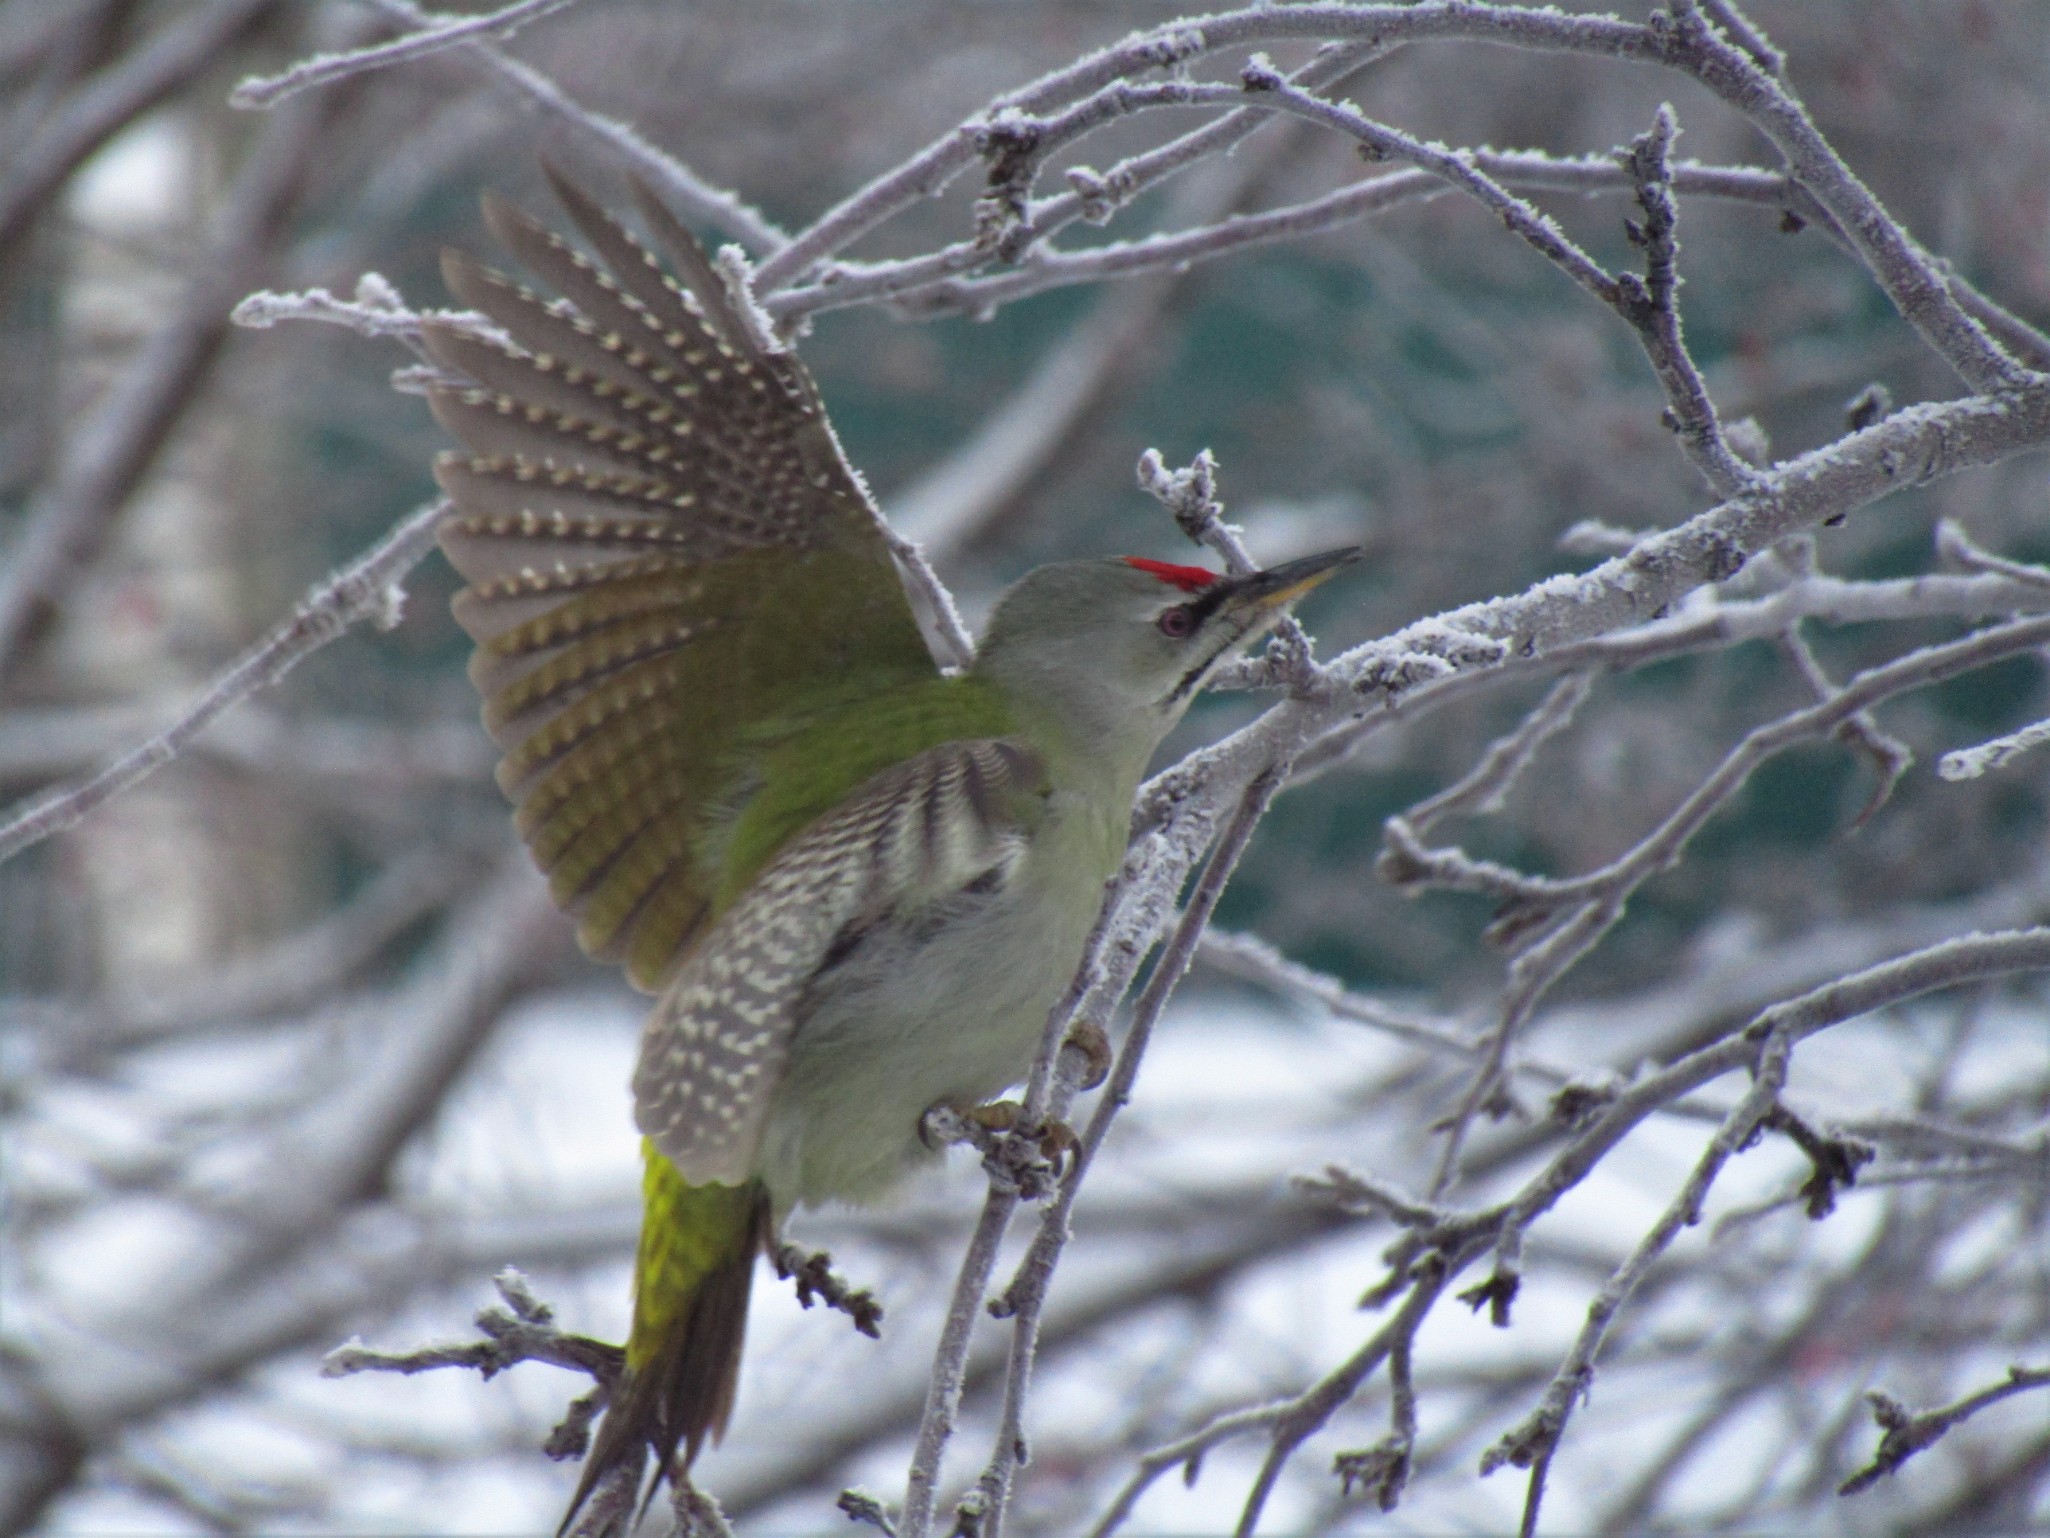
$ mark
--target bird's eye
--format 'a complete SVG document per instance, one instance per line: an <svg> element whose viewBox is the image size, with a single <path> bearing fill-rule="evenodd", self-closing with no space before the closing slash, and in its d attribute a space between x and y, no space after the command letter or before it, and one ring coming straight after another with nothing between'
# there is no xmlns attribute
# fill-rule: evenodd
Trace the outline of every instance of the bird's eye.
<svg viewBox="0 0 2050 1538"><path fill-rule="evenodd" d="M1196 629L1195 617L1187 607L1177 606L1163 611L1157 621L1158 627L1163 634L1171 639L1185 639Z"/></svg>

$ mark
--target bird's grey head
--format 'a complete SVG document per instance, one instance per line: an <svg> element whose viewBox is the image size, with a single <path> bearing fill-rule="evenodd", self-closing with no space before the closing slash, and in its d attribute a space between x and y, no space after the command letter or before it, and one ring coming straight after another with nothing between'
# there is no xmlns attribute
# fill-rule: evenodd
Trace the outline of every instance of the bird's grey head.
<svg viewBox="0 0 2050 1538"><path fill-rule="evenodd" d="M1200 568L1127 557L1059 562L1032 571L1003 595L992 616L975 667L1023 705L1045 707L1076 744L1136 762L1135 774L1211 675L1271 628L1293 600L1361 553L1354 546L1246 575L1225 576Z"/></svg>

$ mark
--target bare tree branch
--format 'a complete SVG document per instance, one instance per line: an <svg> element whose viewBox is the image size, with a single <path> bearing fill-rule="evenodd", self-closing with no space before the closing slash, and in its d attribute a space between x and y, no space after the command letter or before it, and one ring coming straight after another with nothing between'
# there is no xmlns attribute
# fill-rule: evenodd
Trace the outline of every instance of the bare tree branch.
<svg viewBox="0 0 2050 1538"><path fill-rule="evenodd" d="M774 252L788 243L788 236L736 194L711 184L673 156L655 147L632 127L581 106L545 74L483 42L468 39L460 51L477 60L539 112L623 162L690 217L718 225L755 252ZM370 0L381 13L415 28L431 25L430 13L409 0Z"/></svg>
<svg viewBox="0 0 2050 1538"><path fill-rule="evenodd" d="M522 27L573 4L576 0L516 0L492 12L445 21L390 41L344 52L314 55L275 75L249 77L236 86L228 99L233 106L249 109L270 108L291 95L354 75L426 57L461 43L488 37L506 41Z"/></svg>
<svg viewBox="0 0 2050 1538"><path fill-rule="evenodd" d="M232 40L277 6L277 0L210 0L187 10L153 34L149 43L93 77L39 125L30 141L9 155L0 184L0 252L10 248L74 170L118 131L155 106L215 60Z"/></svg>
<svg viewBox="0 0 2050 1538"><path fill-rule="evenodd" d="M2050 1385L2050 1368L2031 1368L2018 1364L2010 1368L2006 1379L1939 1408L1914 1414L1892 1397L1876 1391L1867 1396L1875 1420L1885 1434L1871 1463L1844 1483L1838 1492L1844 1496L1859 1493L1900 1468L1908 1459L1934 1443L1960 1423L1993 1404L2023 1392Z"/></svg>
<svg viewBox="0 0 2050 1538"><path fill-rule="evenodd" d="M177 721L126 752L85 781L46 792L11 810L0 824L0 862L70 826L163 766L226 711L285 676L299 662L367 618L387 628L397 621L404 577L433 547L434 531L447 506L439 499L402 521L368 552L312 590L289 619L222 673Z"/></svg>
<svg viewBox="0 0 2050 1538"><path fill-rule="evenodd" d="M891 1214L799 1215L776 1264L861 1327L886 1300L895 1326L848 1395L800 1353L846 1341L765 1307L733 1440L699 1470L741 1519L787 1523L908 1455L904 1512L849 1490L841 1509L882 1532L1127 1531L1172 1510L1163 1475L1241 1482L1200 1496L1250 1534L1288 1503L1306 1531L1351 1530L1363 1499L1428 1529L1500 1522L1474 1461L1526 1467L1525 1529L1572 1501L1594 1531L1806 1519L1847 1486L1903 1531L1994 1524L2028 1511L2050 1444L1979 1410L2045 1382L2035 1366L1921 1415L1879 1395L1880 1447L1862 1440L1868 1383L1981 1384L2040 1339L2044 1071L2032 1028L2050 972L2050 862L2023 836L2042 808L2028 776L1975 777L2042 742L2050 576L2029 560L2027 455L2050 443L2050 342L2022 317L2036 301L2013 189L2036 185L2036 22L1902 15L1894 51L1828 33L1842 6L1768 10L1776 42L1728 0L1687 0L1637 20L1512 5L1253 5L1137 30L1049 11L1025 55L999 20L911 0L862 33L782 0L692 13L702 39L751 68L633 122L602 116L488 39L547 14L568 59L618 19L544 0L459 19L374 0L393 42L281 66L252 26L225 33L215 57L262 96L339 85L282 111L238 162L203 109L189 131L236 174L200 275L170 286L153 336L80 416L64 475L35 490L0 594L0 650L18 661L44 611L65 618L0 720L0 772L25 789L140 744L0 820L0 857L68 826L180 751L231 770L169 779L0 880L13 1192L0 1503L12 1528L97 1492L215 1530L368 1520L373 1467L438 1481L535 1443L564 1458L585 1446L619 1350L565 1331L510 1273L473 1339L453 1309L506 1260L547 1268L551 1298L627 1265L637 1216L630 1170L594 1161L556 1191L556 1099L625 1037L542 989L581 976L542 887L514 852L479 879L477 830L503 827L469 693L443 667L434 617L301 678L313 699L232 711L354 619L387 617L435 514L410 518L199 694L154 569L121 593L105 662L74 638L125 570L72 582L162 451L239 409L251 385L206 376L221 324L316 318L343 329L260 350L261 389L307 389L327 358L397 341L402 391L445 379L417 350L424 320L491 331L484 317L419 309L382 277L452 186L510 174L477 140L490 121L570 138L744 243L719 259L784 337L831 308L977 315L1054 286L1141 275L1085 317L900 507L899 564L937 655L965 666L973 642L920 542L983 589L1017 556L1102 538L1099 512L996 526L1052 455L1095 445L1088 418L1141 346L1183 348L1193 371L1253 365L1231 470L1279 513L1250 532L1225 521L1215 456L1141 462L1140 485L1231 571L1312 530L1371 544L1326 663L1295 627L1228 676L1247 724L1152 778L1084 964L1048 1020L1012 1125L934 1121L979 1151L988 1186L975 1232L942 1193ZM204 62L161 76L172 38L239 9L198 4L152 32L106 6L65 27L0 20L0 76L21 85L22 152L0 186L192 87ZM163 265L153 231L17 245L8 487L32 486L77 388L107 378L101 271ZM593 1377L554 1430L525 1403L431 1430L405 1372L547 1360ZM1644 119L1659 91L1593 96L1624 75L1707 86L1687 128L1717 146L1765 135L1757 167L1678 160L1671 108L1622 150L1494 151L1480 141ZM187 1425L258 1414L316 1442L349 1477L280 1485ZM316 1345L382 1335L400 1304L431 1314L421 1350L343 1349L369 1416L302 1393ZM1849 167L1872 161L1870 99L1918 129L1884 184L1989 291L1928 252ZM350 463L419 471L418 416L370 421L354 401L318 419ZM1329 805L1273 818L1238 933L1208 930L1221 887L1273 797L1310 788ZM705 153L777 206L832 205L793 237L654 146L719 133ZM206 935L198 905L118 890L202 875L273 913ZM892 409L930 402L938 349L899 330L878 348ZM1315 234L1311 259L1179 291L1190 264ZM1155 955L1106 1095L1069 1127L1120 1000ZM144 1263L96 1266L93 1234L131 1208L164 1219ZM1216 992L1169 1031L1167 993L1197 957L1266 998ZM375 100L359 135L289 128L348 94ZM1444 1350L1447 1297L1486 1316L1496 1348ZM944 1455L961 1429L993 1438L953 1509ZM578 1531L628 1522L639 1491L624 1477L596 1493ZM1651 371L1620 371L1587 296L1628 324ZM679 1528L726 1533L719 1503L676 1480ZM1363 272L1348 271L1347 225L1394 209ZM1861 269L1777 240L1769 218L1842 244ZM322 458L316 499L387 495ZM997 1278L1020 1202L1044 1202L1013 1273ZM1387 818L1379 885L1357 853L1360 817ZM788 109L849 86L846 116ZM820 1235L875 1294L830 1276ZM1869 271L1895 312L1850 303ZM73 156L23 217L66 193ZM1935 561L1912 531L1936 507Z"/></svg>

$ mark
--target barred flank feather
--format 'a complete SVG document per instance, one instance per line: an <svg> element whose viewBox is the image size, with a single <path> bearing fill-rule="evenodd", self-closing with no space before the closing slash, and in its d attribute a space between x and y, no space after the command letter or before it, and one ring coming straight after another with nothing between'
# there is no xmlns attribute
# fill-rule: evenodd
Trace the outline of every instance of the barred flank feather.
<svg viewBox="0 0 2050 1538"><path fill-rule="evenodd" d="M839 942L893 913L954 894L981 880L1003 880L1024 848L1019 812L1038 786L1044 770L1031 750L1007 738L942 743L875 774L846 801L788 840L696 947L646 1023L634 1079L636 1118L641 1131L692 1181L738 1182L754 1171L764 1119L798 1025L798 1009L807 987Z"/></svg>

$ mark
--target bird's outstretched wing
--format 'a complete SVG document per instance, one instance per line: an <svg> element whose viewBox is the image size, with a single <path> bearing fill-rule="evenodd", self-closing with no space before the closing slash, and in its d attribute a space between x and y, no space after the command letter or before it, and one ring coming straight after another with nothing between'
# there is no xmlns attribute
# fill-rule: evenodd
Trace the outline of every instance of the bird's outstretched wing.
<svg viewBox="0 0 2050 1538"><path fill-rule="evenodd" d="M553 302L456 252L443 258L450 290L502 328L504 342L440 323L425 330L432 357L475 383L432 388L434 414L470 451L442 456L435 473L457 508L441 530L442 547L467 583L454 612L478 645L471 666L520 830L592 954L621 958L637 986L656 991L715 910L719 880L705 849L712 825L732 813L749 743L826 683L840 701L936 674L871 502L834 438L810 375L791 353L768 346L741 315L695 240L642 188L642 215L676 275L604 210L550 169L556 192L603 267L516 208L487 196L485 219L516 257L562 296Z"/></svg>
<svg viewBox="0 0 2050 1538"><path fill-rule="evenodd" d="M789 842L696 946L646 1023L634 1083L637 1124L691 1185L739 1182L751 1174L765 1112L790 1046L804 993L824 965L869 927L966 891L1002 884L1022 851L1044 789L1043 767L1028 747L1001 738L943 742L875 775L853 795Z"/></svg>

